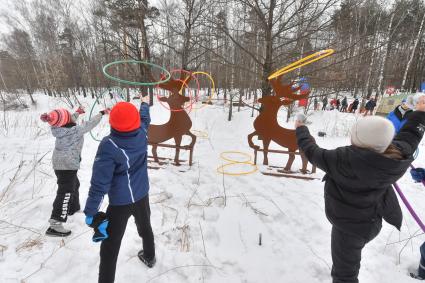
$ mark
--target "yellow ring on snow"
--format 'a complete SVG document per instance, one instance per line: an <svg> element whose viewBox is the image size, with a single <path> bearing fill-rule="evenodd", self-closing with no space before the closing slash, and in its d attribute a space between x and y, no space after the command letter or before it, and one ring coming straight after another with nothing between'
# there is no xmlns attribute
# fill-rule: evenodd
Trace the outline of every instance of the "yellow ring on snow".
<svg viewBox="0 0 425 283"><path fill-rule="evenodd" d="M229 175L234 176L238 176L251 174L256 172L258 169L257 165L253 164L251 161L252 159L250 155L246 153L237 151L225 151L220 154L220 157L224 160L230 162L221 166L217 168L217 172L221 174ZM236 173L227 172L223 169L226 167L234 165L242 165L248 165L254 167L253 170L244 172ZM225 156L228 154L238 154L248 158L247 160L239 161Z"/></svg>
<svg viewBox="0 0 425 283"><path fill-rule="evenodd" d="M227 163L229 164L225 164L217 168L217 172L221 174L229 175L234 176L246 175L254 173L258 170L258 168L255 164L251 163ZM238 173L233 173L224 171L224 168L229 166L236 165L241 165L241 164L245 165L249 165L254 167L255 168L251 171L242 172Z"/></svg>
<svg viewBox="0 0 425 283"><path fill-rule="evenodd" d="M250 155L246 153L237 151L225 151L220 154L220 156L222 159L231 163L250 163L252 159ZM239 154L243 156L248 158L248 160L245 160L241 161L235 160L225 156L225 155L229 154Z"/></svg>
<svg viewBox="0 0 425 283"><path fill-rule="evenodd" d="M209 136L207 132L198 130L190 130L194 135L200 138L208 138Z"/></svg>

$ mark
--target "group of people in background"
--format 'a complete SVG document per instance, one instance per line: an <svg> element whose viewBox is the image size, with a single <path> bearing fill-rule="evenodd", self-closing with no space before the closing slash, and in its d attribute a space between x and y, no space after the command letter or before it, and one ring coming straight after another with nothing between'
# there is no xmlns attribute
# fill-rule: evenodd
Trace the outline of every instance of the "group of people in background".
<svg viewBox="0 0 425 283"><path fill-rule="evenodd" d="M326 96L321 100L322 105L321 109L322 111L331 110L336 110L341 112L352 113L356 113L359 107L360 102L358 98L356 98L349 104L346 95L341 101L338 97L333 99L329 102ZM376 106L376 100L372 96L366 103L364 107L364 111L363 116L372 115ZM319 110L319 102L316 96L314 99L314 110Z"/></svg>

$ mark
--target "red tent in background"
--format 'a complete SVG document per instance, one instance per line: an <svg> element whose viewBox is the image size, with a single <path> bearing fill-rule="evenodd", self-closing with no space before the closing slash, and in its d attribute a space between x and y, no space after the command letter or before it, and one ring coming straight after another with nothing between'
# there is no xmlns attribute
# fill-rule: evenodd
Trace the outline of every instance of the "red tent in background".
<svg viewBox="0 0 425 283"><path fill-rule="evenodd" d="M396 91L394 86L388 86L385 92L387 94L390 96L394 94L395 92Z"/></svg>

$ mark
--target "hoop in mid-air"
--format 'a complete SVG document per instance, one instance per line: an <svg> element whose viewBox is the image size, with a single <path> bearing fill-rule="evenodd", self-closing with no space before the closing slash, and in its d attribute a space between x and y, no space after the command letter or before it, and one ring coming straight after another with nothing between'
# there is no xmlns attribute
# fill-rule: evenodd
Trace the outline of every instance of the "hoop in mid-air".
<svg viewBox="0 0 425 283"><path fill-rule="evenodd" d="M331 55L335 52L333 49L329 49L325 50L322 50L303 58L280 69L269 76L268 79L269 80L273 79L297 69L317 61L322 59Z"/></svg>
<svg viewBox="0 0 425 283"><path fill-rule="evenodd" d="M167 82L171 77L171 74L164 68L158 65L148 62L144 61L130 60L118 60L120 61L116 61L106 64L103 68L103 74L108 78L112 80L120 83L127 84L135 86L151 86ZM123 79L110 75L107 71L108 68L115 65L122 64L126 64L124 63L135 64L142 64L150 66L160 70L165 74L166 74L166 77L162 80L155 82L139 82L123 80Z"/></svg>

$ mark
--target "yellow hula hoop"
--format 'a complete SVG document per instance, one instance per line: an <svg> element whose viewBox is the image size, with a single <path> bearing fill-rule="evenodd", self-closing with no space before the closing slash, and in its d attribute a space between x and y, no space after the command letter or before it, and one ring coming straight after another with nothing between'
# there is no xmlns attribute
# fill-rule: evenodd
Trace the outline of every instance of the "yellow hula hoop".
<svg viewBox="0 0 425 283"><path fill-rule="evenodd" d="M223 174L233 176L237 176L246 175L254 173L258 170L257 166L251 162L252 159L250 155L243 152L235 151L225 151L220 154L220 157L224 160L229 162L229 163L222 165L216 169L219 174ZM253 170L244 172L236 173L227 172L223 169L226 167L234 165L242 165L248 165L254 167ZM232 159L228 157L226 157L226 154L239 154L249 159L245 160L240 161Z"/></svg>
<svg viewBox="0 0 425 283"><path fill-rule="evenodd" d="M192 75L203 74L201 75L206 75L209 79L210 80L212 85L211 94L207 102L207 104L204 104L197 108L193 107L192 106L192 110L197 110L201 109L211 102L212 99L215 95L215 83L211 75L208 73L200 71L196 71L198 72L193 72ZM186 80L190 77L189 75L189 77L184 80Z"/></svg>
<svg viewBox="0 0 425 283"><path fill-rule="evenodd" d="M190 130L194 135L200 138L205 138L205 139L209 137L208 133L204 131L196 130Z"/></svg>
<svg viewBox="0 0 425 283"><path fill-rule="evenodd" d="M282 75L290 72L294 70L322 59L331 55L336 51L333 49L328 49L326 50L322 50L303 58L280 69L269 76L268 79L269 80L273 79Z"/></svg>
<svg viewBox="0 0 425 283"><path fill-rule="evenodd" d="M231 163L236 163L234 164L241 163L247 163L251 162L252 159L250 155L246 153L237 151L225 151L220 154L220 158ZM228 154L238 154L248 158L249 159L241 161L235 160L225 156Z"/></svg>
<svg viewBox="0 0 425 283"><path fill-rule="evenodd" d="M251 163L243 163L237 162L239 163L231 163L225 164L217 168L217 171L218 173L232 176L238 176L251 174L256 172L257 170L258 172L258 168L255 164ZM224 171L224 168L229 166L236 165L241 165L241 164L245 165L249 165L254 167L254 169L253 170L239 173L233 173Z"/></svg>

